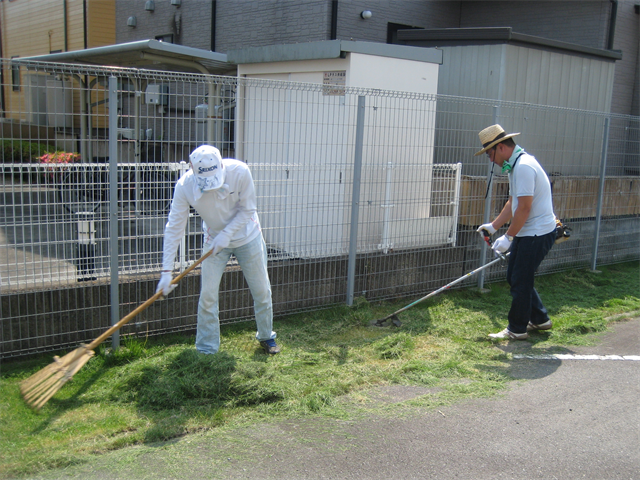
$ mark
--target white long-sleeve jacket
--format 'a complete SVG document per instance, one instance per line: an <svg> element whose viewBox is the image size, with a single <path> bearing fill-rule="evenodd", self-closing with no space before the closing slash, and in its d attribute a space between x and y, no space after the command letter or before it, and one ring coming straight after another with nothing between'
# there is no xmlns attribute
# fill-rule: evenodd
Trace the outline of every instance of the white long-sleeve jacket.
<svg viewBox="0 0 640 480"><path fill-rule="evenodd" d="M237 248L251 241L261 234L261 230L257 210L255 188L250 170L245 163L234 159L223 159L226 172L224 186L220 189L201 193L196 191L195 177L192 170L187 171L176 183L170 211L164 233L163 270L172 271L177 250L186 228L190 205L194 208L203 220L204 246L221 231L230 238L229 248Z"/></svg>

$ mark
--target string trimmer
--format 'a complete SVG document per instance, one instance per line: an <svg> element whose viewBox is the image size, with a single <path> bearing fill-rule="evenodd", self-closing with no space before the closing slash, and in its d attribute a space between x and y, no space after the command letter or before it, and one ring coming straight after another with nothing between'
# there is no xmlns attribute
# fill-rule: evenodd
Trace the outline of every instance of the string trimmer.
<svg viewBox="0 0 640 480"><path fill-rule="evenodd" d="M499 257L488 263L466 274L459 278L436 290L415 301L391 314L385 317L371 323L372 326L384 326L389 319L395 326L400 327L402 324L397 315L423 301L444 291L468 278L493 265L505 259L510 254L508 253L504 255L498 253ZM486 243L491 247L491 241L489 232L483 229L482 232Z"/></svg>

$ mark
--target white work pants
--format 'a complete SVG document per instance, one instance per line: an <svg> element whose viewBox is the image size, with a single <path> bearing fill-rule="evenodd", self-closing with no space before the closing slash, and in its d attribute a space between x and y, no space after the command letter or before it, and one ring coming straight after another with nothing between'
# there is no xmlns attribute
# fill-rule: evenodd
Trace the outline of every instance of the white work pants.
<svg viewBox="0 0 640 480"><path fill-rule="evenodd" d="M215 354L219 350L220 342L219 303L219 286L228 261L231 255L235 255L250 289L254 302L254 311L257 328L256 340L261 341L276 338L276 333L272 331L273 319L273 312L270 281L267 270L267 255L266 246L263 238L260 234L256 239L238 248L227 248L204 260L202 266L202 284L198 307L197 322L196 348L199 352L207 354Z"/></svg>

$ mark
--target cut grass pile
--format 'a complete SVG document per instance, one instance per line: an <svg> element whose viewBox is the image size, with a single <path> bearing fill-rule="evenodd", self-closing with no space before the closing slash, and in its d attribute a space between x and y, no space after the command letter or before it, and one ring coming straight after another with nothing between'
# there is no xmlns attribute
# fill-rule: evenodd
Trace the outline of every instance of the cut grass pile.
<svg viewBox="0 0 640 480"><path fill-rule="evenodd" d="M194 338L186 335L149 339L125 339L122 348L113 353L101 346L93 359L36 414L20 398L18 383L51 362L51 355L24 361L3 362L0 380L0 478L27 476L43 470L85 462L91 456L137 444L159 442L198 431L219 431L261 421L310 415L350 418L373 409L399 414L412 406L435 407L463 399L496 394L513 378L509 374L510 355L486 338L488 333L503 329L511 300L507 284L497 282L486 294L473 289L447 291L401 313L402 327L370 327L371 321L385 316L411 302L411 298L395 304L372 305L360 298L355 307L342 307L276 319L275 326L282 353L267 357L254 339L254 324L250 322L222 327L222 350L214 356L199 355L193 347ZM528 341L533 349L542 353L567 351L567 347L594 342L594 333L604 332L613 315L630 312L640 315L640 279L638 262L607 266L598 274L584 270L559 273L537 278L537 287L555 324L551 332L532 334ZM429 393L402 404L384 405L370 401L367 393L373 386L400 385L428 387Z"/></svg>

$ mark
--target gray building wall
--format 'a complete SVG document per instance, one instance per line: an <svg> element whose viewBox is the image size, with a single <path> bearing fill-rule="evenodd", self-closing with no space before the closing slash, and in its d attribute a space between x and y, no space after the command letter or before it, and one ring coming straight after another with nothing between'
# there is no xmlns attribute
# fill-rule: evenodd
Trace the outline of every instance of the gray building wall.
<svg viewBox="0 0 640 480"><path fill-rule="evenodd" d="M613 3L609 0L581 1L462 1L460 27L511 26L515 32L603 49L608 49L609 29ZM611 109L612 113L631 115L640 115L638 104L638 93L634 94L638 80L640 65L638 55L640 40L639 15L635 13L634 6L639 0L618 0L613 49L623 51L623 58L616 63Z"/></svg>
<svg viewBox="0 0 640 480"><path fill-rule="evenodd" d="M609 14L611 7L610 0L603 0L555 1L462 1L460 23L460 28L497 26L512 27L515 32L598 48L606 48L608 29Z"/></svg>
<svg viewBox="0 0 640 480"><path fill-rule="evenodd" d="M144 11L146 0L116 0L116 41L121 43L173 34L175 44L210 50L213 42L216 51L221 53L238 48L328 40L331 36L332 0L202 0L183 0L178 8L168 0L155 0L155 12ZM445 28L510 26L516 32L597 48L607 48L612 5L611 0L546 1L454 1L388 0L339 0L336 38L344 40L386 42L389 23L422 28ZM639 0L619 0L613 48L623 51L623 60L617 60L611 109L613 113L639 115L640 94L638 84L640 15L635 13L634 6ZM136 16L137 24L135 28L126 26L129 16ZM372 17L364 21L359 14L364 10L372 11ZM212 39L213 4L216 5L214 30Z"/></svg>
<svg viewBox="0 0 640 480"><path fill-rule="evenodd" d="M421 28L450 28L458 26L460 14L460 2L454 1L379 0L339 1L337 33L337 38L343 40L366 41L387 43L387 23L392 23ZM362 19L360 13L365 10L372 11L372 17L366 20Z"/></svg>
<svg viewBox="0 0 640 480"><path fill-rule="evenodd" d="M210 50L211 42L212 0L182 0L180 7L172 5L170 0L154 0L155 11L145 11L146 0L116 0L116 43L124 43L139 40L152 39L164 35L173 35L173 43L206 50ZM127 26L127 19L131 16L136 16L136 28Z"/></svg>
<svg viewBox="0 0 640 480"><path fill-rule="evenodd" d="M623 51L623 58L616 62L616 74L614 80L614 91L611 111L616 113L640 116L640 93L639 89L640 73L640 14L635 13L634 4L640 4L640 0L625 0L619 3L614 42L614 49Z"/></svg>
<svg viewBox="0 0 640 480"><path fill-rule="evenodd" d="M248 0L217 0L216 38L216 51L223 53L231 49L271 45L328 40L330 35L331 5L330 0L274 0L270 1Z"/></svg>
<svg viewBox="0 0 640 480"><path fill-rule="evenodd" d="M222 53L237 48L329 40L331 35L332 0L216 0L215 51ZM454 1L387 0L357 0L351 1L339 0L336 39L368 41L386 43L388 22L423 28L445 28L458 26L460 15L460 2ZM159 35L174 33L174 42L187 46L209 50L211 46L212 0L182 0L180 7L172 6L169 0L155 0L154 12L145 11L146 0L116 0L116 33L117 43L153 38ZM129 16L136 16L137 24L135 28L126 26ZM359 14L364 10L370 10L374 15L365 21ZM180 19L181 27L176 28L176 19Z"/></svg>

